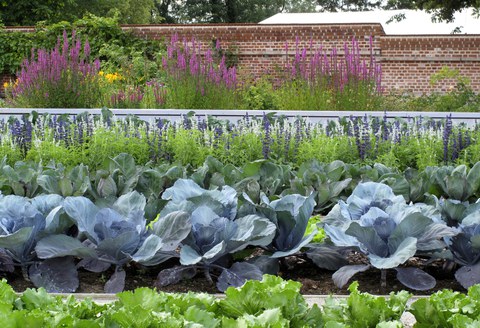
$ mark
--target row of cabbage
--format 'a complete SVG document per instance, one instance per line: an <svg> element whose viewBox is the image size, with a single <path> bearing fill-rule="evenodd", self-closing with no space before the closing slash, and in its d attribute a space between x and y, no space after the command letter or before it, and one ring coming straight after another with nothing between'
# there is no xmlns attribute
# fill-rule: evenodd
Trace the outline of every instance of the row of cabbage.
<svg viewBox="0 0 480 328"><path fill-rule="evenodd" d="M430 261L440 259L459 267L454 276L466 288L479 282L480 258L480 217L479 204L447 199L438 199L432 195L425 195L426 202L407 202L404 196L396 194L388 184L370 181L358 183L349 196L340 198L319 225L327 235L325 243L312 242L318 229L306 233L322 189L305 190L305 195L293 192L267 195L262 184L263 171L274 163L259 161L250 164L242 173L255 169L252 180L242 180L233 187L226 184L214 185L215 174L208 174L208 166L201 168L194 173L210 182L208 189L191 179L180 178L158 195L141 193L133 188L132 176L119 169L114 174L101 177L96 190L112 181L124 190L118 198L115 193L94 201L84 196L40 195L30 198L13 195L0 195L0 270L13 272L18 265L36 286L59 292L73 292L79 287L78 268L96 272L113 272L104 286L106 292L118 292L124 289L127 265L132 263L158 271L156 286L164 286L193 277L201 271L213 283L214 276L219 290L224 291L230 286L239 286L249 279L261 279L263 274L278 274L282 260L293 255L314 262L320 269L335 271L332 277L337 286L342 287L357 273L376 268L382 272L381 284L386 284L386 270L395 269L399 281L411 289L427 290L436 286L435 278L419 268L407 264L414 257ZM476 166L467 172L465 168L457 167L444 180L445 187L454 184L463 176L465 184L476 191L474 176L480 167ZM151 195L157 196L158 214L152 221L145 214ZM350 265L348 255L352 252L363 253L368 263ZM53 175L43 175L44 180L49 177L63 189L75 186ZM133 173L139 168L124 164L128 157L123 156L112 160L115 165L129 167ZM156 182L145 179L152 187ZM83 188L88 189L87 177Z"/></svg>
<svg viewBox="0 0 480 328"><path fill-rule="evenodd" d="M117 300L107 304L98 304L90 300L78 301L71 296L66 299L46 293L44 289L28 289L19 297L4 280L0 282L0 319L6 327L159 327L205 327L209 328L226 327L260 328L265 327L325 327L329 328L356 327L397 328L404 327L406 311L414 315L415 321L414 327L451 328L477 327L480 323L480 285L470 287L467 294L445 290L415 301L411 305L407 304L411 296L407 291L392 293L387 297L376 296L358 291L358 284L354 283L349 287L350 295L343 299L328 298L322 306L315 304L310 306L300 292L301 283L291 281L286 281L274 276L264 275L261 281L250 280L240 288L229 288L225 293L225 298L219 299L207 294L172 294L160 292L147 288L142 288L117 294Z"/></svg>
<svg viewBox="0 0 480 328"><path fill-rule="evenodd" d="M360 182L379 182L390 186L396 195L402 195L407 202L437 203L441 199L442 212L449 221L459 221L464 209L480 197L480 162L469 169L466 165L452 166L428 167L424 170L410 169L403 171L380 164L369 165L359 164L347 164L338 160L326 164L313 160L305 162L298 168L268 160L258 160L239 167L221 162L213 157L208 157L200 167L184 166L179 164L145 165L137 165L131 154L122 153L106 161L94 172L82 164L69 168L55 162L45 163L20 161L8 166L6 157L0 163L0 190L3 195L16 195L30 198L44 194L57 194L63 196L84 196L102 206L112 205L118 197L134 190L144 195L147 200L146 211L147 220L153 220L166 203L160 196L179 179L190 179L203 188L213 189L227 185L231 186L240 194L244 192L254 201L259 202L261 191L271 200L290 194L299 194L307 196L316 191L314 213L325 214L341 199L346 199Z"/></svg>

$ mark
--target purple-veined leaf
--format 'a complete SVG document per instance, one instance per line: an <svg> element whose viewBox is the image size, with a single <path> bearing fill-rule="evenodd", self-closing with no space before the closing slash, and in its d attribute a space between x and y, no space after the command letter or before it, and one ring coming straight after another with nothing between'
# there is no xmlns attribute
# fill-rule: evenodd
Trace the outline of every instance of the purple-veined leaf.
<svg viewBox="0 0 480 328"><path fill-rule="evenodd" d="M77 270L72 257L62 257L60 258L54 258L45 260L40 263L36 263L30 266L29 271L29 276L34 285L38 288L43 286L48 292L67 293L74 293L78 287L79 283Z"/></svg>
<svg viewBox="0 0 480 328"><path fill-rule="evenodd" d="M0 248L0 271L9 272L14 272L15 268L14 269L14 264L13 260L10 255L9 256L5 250Z"/></svg>
<svg viewBox="0 0 480 328"><path fill-rule="evenodd" d="M163 243L161 238L155 235L149 235L145 240L136 253L131 256L132 260L136 262L141 263L151 260L162 247Z"/></svg>
<svg viewBox="0 0 480 328"><path fill-rule="evenodd" d="M188 266L175 266L175 267L167 269L160 271L157 277L155 284L156 287L162 287L178 283L179 282L184 279L191 279L196 275L197 271L196 267Z"/></svg>
<svg viewBox="0 0 480 328"><path fill-rule="evenodd" d="M89 258L80 261L77 265L77 267L82 268L91 272L95 272L98 273L103 272L109 269L111 265L111 263L103 261L99 259Z"/></svg>
<svg viewBox="0 0 480 328"><path fill-rule="evenodd" d="M176 249L182 240L186 238L190 232L192 227L190 219L190 213L183 211L174 211L160 218L152 224L152 229L153 233L161 238L164 245L162 248L163 251L172 251Z"/></svg>
<svg viewBox="0 0 480 328"><path fill-rule="evenodd" d="M50 235L40 240L37 244L35 248L38 257L42 259L55 258L55 257L74 256L83 258L86 257L95 258L96 256L94 249L87 247L83 244L78 239L65 235Z"/></svg>
<svg viewBox="0 0 480 328"><path fill-rule="evenodd" d="M198 252L188 245L185 245L181 248L180 253L180 263L183 265L192 265L197 263L201 261L202 257Z"/></svg>
<svg viewBox="0 0 480 328"><path fill-rule="evenodd" d="M477 265L468 266L464 266L457 270L455 274L455 277L458 282L466 289L476 284L480 283L480 263L475 264Z"/></svg>
<svg viewBox="0 0 480 328"><path fill-rule="evenodd" d="M372 266L368 265L348 265L341 268L335 272L332 276L332 278L336 286L340 288L343 288L354 275L360 272L363 272L368 270Z"/></svg>
<svg viewBox="0 0 480 328"><path fill-rule="evenodd" d="M378 234L372 226L362 226L356 222L352 222L349 227L345 232L347 234L356 238L362 245L361 249L366 249L368 253L374 254L380 257L386 257L388 254L388 247L384 240L382 240ZM382 211L376 208L371 208L366 215L372 212L377 211Z"/></svg>
<svg viewBox="0 0 480 328"><path fill-rule="evenodd" d="M404 268L396 268L397 274L397 279L404 285L409 288L416 290L428 290L434 288L436 284L435 278L420 269L411 267L406 267Z"/></svg>
<svg viewBox="0 0 480 328"><path fill-rule="evenodd" d="M118 293L123 291L125 286L125 284L126 272L122 269L117 268L114 273L106 283L104 287L104 291L107 293Z"/></svg>
<svg viewBox="0 0 480 328"><path fill-rule="evenodd" d="M235 262L230 269L224 269L219 277L216 285L219 291L223 292L229 287L240 287L244 284L246 280L262 280L262 271L256 266L252 264L245 262Z"/></svg>
<svg viewBox="0 0 480 328"><path fill-rule="evenodd" d="M278 251L271 255L272 258L277 258L289 256L294 254L301 250L301 249L309 244L315 236L317 232L318 231L315 231L310 234L302 239L296 246L289 250L285 251Z"/></svg>
<svg viewBox="0 0 480 328"><path fill-rule="evenodd" d="M307 257L309 258L320 268L328 270L337 270L342 267L348 265L348 261L345 256L338 252L338 248L333 246L329 246L325 245L311 248L306 253Z"/></svg>
<svg viewBox="0 0 480 328"><path fill-rule="evenodd" d="M387 257L381 257L374 254L369 254L368 257L370 261L371 265L379 269L386 269L395 268L404 263L409 259L415 255L417 249L416 246L417 239L413 237L408 237L399 244L395 252Z"/></svg>
<svg viewBox="0 0 480 328"><path fill-rule="evenodd" d="M270 256L264 255L260 255L262 256L255 257L248 260L247 262L253 264L259 268L264 274L269 274L274 275L278 274L278 273L280 269L279 264L279 260L276 258L271 258Z"/></svg>
<svg viewBox="0 0 480 328"><path fill-rule="evenodd" d="M449 227L445 224L441 223L431 223L425 230L422 235L418 238L417 243L417 250L424 250L441 249L445 247L445 244L442 238L455 236L458 232L453 227Z"/></svg>

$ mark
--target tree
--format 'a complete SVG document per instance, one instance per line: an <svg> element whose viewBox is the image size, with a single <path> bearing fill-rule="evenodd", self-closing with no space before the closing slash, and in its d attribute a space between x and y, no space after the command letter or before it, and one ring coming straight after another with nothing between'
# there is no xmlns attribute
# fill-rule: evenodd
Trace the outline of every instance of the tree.
<svg viewBox="0 0 480 328"><path fill-rule="evenodd" d="M154 9L154 4L153 0L104 0L100 1L96 0L74 0L66 9L67 12L75 13L76 16L74 20L81 18L87 13L90 13L100 17L113 17L114 15L118 15L119 23L124 24L146 24L151 22L152 14L152 9Z"/></svg>
<svg viewBox="0 0 480 328"><path fill-rule="evenodd" d="M463 9L471 7L475 9L475 15L479 15L480 4L480 0L416 0L412 2L414 2L415 6L419 9L425 10L433 13L433 19L442 20L449 22L453 21L455 13L463 10Z"/></svg>
<svg viewBox="0 0 480 328"><path fill-rule="evenodd" d="M44 21L49 24L64 21L72 22L81 18L86 14L90 13L100 17L110 17L117 13L119 18L120 23L134 24L149 23L152 18L152 13L154 9L154 0L104 0L100 1L96 0L2 0L0 3L0 19L6 26L31 25L36 25L39 21Z"/></svg>
<svg viewBox="0 0 480 328"><path fill-rule="evenodd" d="M179 10L178 3L177 1L173 0L154 0L154 7L156 14L158 14L160 20L164 23L172 24L177 22L177 18L172 14Z"/></svg>
<svg viewBox="0 0 480 328"><path fill-rule="evenodd" d="M2 0L0 3L0 19L6 26L15 26L22 25L26 26L30 25L34 25L39 21L44 21L55 22L59 21L59 14L63 12L65 7L70 5L73 0Z"/></svg>
<svg viewBox="0 0 480 328"><path fill-rule="evenodd" d="M0 22L6 25L34 25L40 21L44 21L48 24L64 21L72 22L81 18L88 13L101 17L110 17L117 13L120 23L134 24L155 22L174 23L256 23L280 12L353 11L361 11L377 9L422 9L433 13L433 19L451 21L454 13L468 7L480 9L480 0L206 0L202 1L196 0L0 0Z"/></svg>
<svg viewBox="0 0 480 328"><path fill-rule="evenodd" d="M320 11L325 12L351 11L367 11L380 8L382 4L381 0L370 1L368 0L317 0L317 3L320 7Z"/></svg>
<svg viewBox="0 0 480 328"><path fill-rule="evenodd" d="M284 10L284 12L293 13L306 13L317 12L317 1L313 0L299 0L297 1L285 1Z"/></svg>
<svg viewBox="0 0 480 328"><path fill-rule="evenodd" d="M164 17L166 23L192 23L257 23L271 16L281 12L314 12L317 5L317 0L271 0L267 1L263 0L209 0L205 1L189 0L173 1L175 0L155 0L155 6L158 11L160 16Z"/></svg>
<svg viewBox="0 0 480 328"><path fill-rule="evenodd" d="M432 13L432 19L441 21L443 20L448 22L452 21L455 13L466 8L472 7L476 9L476 14L478 15L480 7L480 0L386 0L386 2L381 0L317 0L317 3L320 7L320 11L366 11L376 9L416 9L425 10Z"/></svg>
<svg viewBox="0 0 480 328"><path fill-rule="evenodd" d="M247 21L253 21L251 9L249 10L249 6L252 2L252 0L241 1L237 0L210 0L206 1L184 0L182 8L179 11L178 21L185 23L189 22L202 23L227 23L246 22L245 17L248 17ZM253 12L254 16L257 16L258 9L257 12ZM245 14L245 10L251 11Z"/></svg>

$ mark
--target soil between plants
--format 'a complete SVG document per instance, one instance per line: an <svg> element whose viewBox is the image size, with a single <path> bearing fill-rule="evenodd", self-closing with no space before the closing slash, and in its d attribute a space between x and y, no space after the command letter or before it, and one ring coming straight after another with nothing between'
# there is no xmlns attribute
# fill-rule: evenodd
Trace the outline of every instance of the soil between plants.
<svg viewBox="0 0 480 328"><path fill-rule="evenodd" d="M380 270L372 269L355 275L349 283L355 280L359 282L359 290L373 294L380 295L403 290L407 290L415 295L429 295L439 290L446 289L463 292L467 291L455 280L454 273L456 268L448 271L444 269L445 263L441 260L424 267L424 260L414 258L407 263L408 266L415 266L423 269L438 280L434 289L426 291L415 291L404 286L396 278L396 270L387 270L387 286L382 288L380 282ZM301 282L303 286L301 290L302 294L311 295L328 295L332 294L345 295L349 294L348 289L348 284L343 288L336 287L332 280L332 271L320 269L311 261L293 256L282 262L279 274L283 279L289 279ZM201 271L194 278L182 281L174 285L159 287L154 285L159 271L179 264L177 261L170 261L155 267L143 267L135 265L131 265L126 268L127 277L125 286L125 290L132 290L139 287L155 287L159 290L167 292L191 292L219 293L215 285L210 284ZM80 283L77 293L104 293L104 285L114 271L110 270L100 273L94 273L79 269L79 277ZM33 284L23 278L19 269L12 273L0 273L0 279L5 278L15 291L22 292L28 288L34 288ZM359 254L351 259L351 264L359 264L365 261ZM215 272L212 276L215 281Z"/></svg>

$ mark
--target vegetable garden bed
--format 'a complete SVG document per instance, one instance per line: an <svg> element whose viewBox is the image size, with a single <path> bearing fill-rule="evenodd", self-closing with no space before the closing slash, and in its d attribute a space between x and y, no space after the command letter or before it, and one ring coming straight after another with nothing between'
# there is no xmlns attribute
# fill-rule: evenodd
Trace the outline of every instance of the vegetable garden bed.
<svg viewBox="0 0 480 328"><path fill-rule="evenodd" d="M119 121L106 108L97 115L59 110L54 115L17 109L18 116L0 122L0 193L0 273L22 294L19 298L5 283L0 283L0 320L11 326L140 327L217 327L365 327L399 327L409 295L403 288L426 294L447 288L469 293L442 291L409 306L420 327L462 327L479 325L480 237L480 130L478 124L454 124L455 119L476 118L476 114L439 115L445 120L436 121L422 117L393 119L388 114L352 115L319 124L292 117L305 112L286 112L287 119L270 112L254 118L248 113L234 124L215 117L200 118L189 113L173 123L160 118L146 122L130 115ZM173 34L163 53L151 56L149 73L137 68L132 73L127 62L105 65L93 57L100 53L97 41L93 47L76 33L64 31L54 50L41 49L22 64L17 80L5 84L6 104L22 107L100 107L106 104L115 108L150 107L162 108L355 109L377 110L397 103L407 110L421 108L477 110L479 99L459 73L446 67L431 77L437 81L454 77L458 86L446 94L414 99L389 98L382 94L380 66L371 58L369 64L361 60L357 40L352 40L352 53L345 44L345 56L313 50L310 62L306 49L295 48L296 57L286 63L283 79L271 81L266 77L253 81L237 81L236 67L228 65L217 39L214 49L203 49ZM225 291L226 299L218 300L206 295L169 295L142 288L118 295L119 301L106 305L55 299L44 291L24 290L33 285L54 292L119 292L147 285L165 291ZM303 282L303 293L346 293L349 281L358 280L348 288L352 295L342 300L328 300L322 308L305 304L300 285L268 274ZM358 287L376 295L398 290L387 299L359 292ZM307 113L322 120L331 113ZM231 110L228 115L245 115Z"/></svg>
<svg viewBox="0 0 480 328"><path fill-rule="evenodd" d="M406 289L422 295L446 289L461 291L478 282L478 250L475 243L479 232L478 197L480 190L480 164L432 167L401 170L380 164L370 165L337 161L325 164L309 160L298 167L265 159L247 163L239 167L209 157L198 167L169 163L136 165L133 155L123 153L111 158L91 171L83 164L67 167L52 163L45 166L35 162L2 163L0 171L1 190L0 211L3 232L0 237L2 275L19 291L32 286L45 286L49 291L112 292L154 286L163 291L223 292L230 286L240 286L248 279L261 279L263 273L274 273L286 279L293 279L303 283L302 292L308 294L347 294L348 281L359 280L361 292L385 294ZM63 124L63 130L53 129L54 133L65 134L68 129ZM132 129L132 139L139 138ZM29 131L22 128L23 137ZM21 145L26 139L16 139ZM28 275L31 282L23 280Z"/></svg>
<svg viewBox="0 0 480 328"><path fill-rule="evenodd" d="M63 171L51 171L36 177L29 183L54 191L51 195L39 195L31 199L10 195L0 197L3 232L1 236L3 271L14 272L14 265L19 265L36 286L44 286L51 291L75 291L79 284L77 268L108 273L103 280L107 292L123 291L129 266L135 275L149 273L144 267L149 267L158 275L154 284L163 287L204 273L208 284L213 284L212 277L218 277L216 287L222 291L231 285L241 285L246 279L259 278L262 273L281 273L288 277L288 269L299 273L299 268L315 263L319 268L310 268L314 276L323 270L336 271L332 280L341 288L357 273L377 268L381 274L380 286L387 283L387 269L395 269L399 282L415 290L432 290L435 285L435 276L427 273L440 267L419 259L438 259L441 265L451 263L463 266L454 276L465 288L478 281L468 273L476 269L475 250L467 240L476 238L477 204L467 203L478 191L480 163L468 171L465 167L431 170L435 180L426 182L425 190L444 190L438 196L448 195L449 199L440 201L433 195L423 195L431 205L419 203L407 204L405 199L411 195L410 184L398 174L392 184L408 196L395 195L394 190L385 183L356 181L350 194L351 178L342 178L345 167L339 163L317 171L329 178L304 195L261 187L268 181L265 169L270 163L263 161L249 164L250 176L240 177L235 187L212 185L211 176L202 170L195 172L193 179L177 178L166 190L161 175L146 181L149 188L141 187L139 172L127 155L123 154L112 160L114 175L101 177L93 197L59 195L67 192L71 195L79 187L87 196L93 189L87 174L77 182L55 176ZM319 222L318 228L324 228L328 243L312 243L317 234L317 221L310 219L317 203L316 211L327 211L328 215ZM4 183L5 190L15 191L19 182ZM156 215L146 219L145 211ZM64 274L59 277L54 273L61 269ZM153 185L159 187L158 194L152 190ZM270 190L270 197L262 190ZM387 172L389 178L396 177Z"/></svg>

